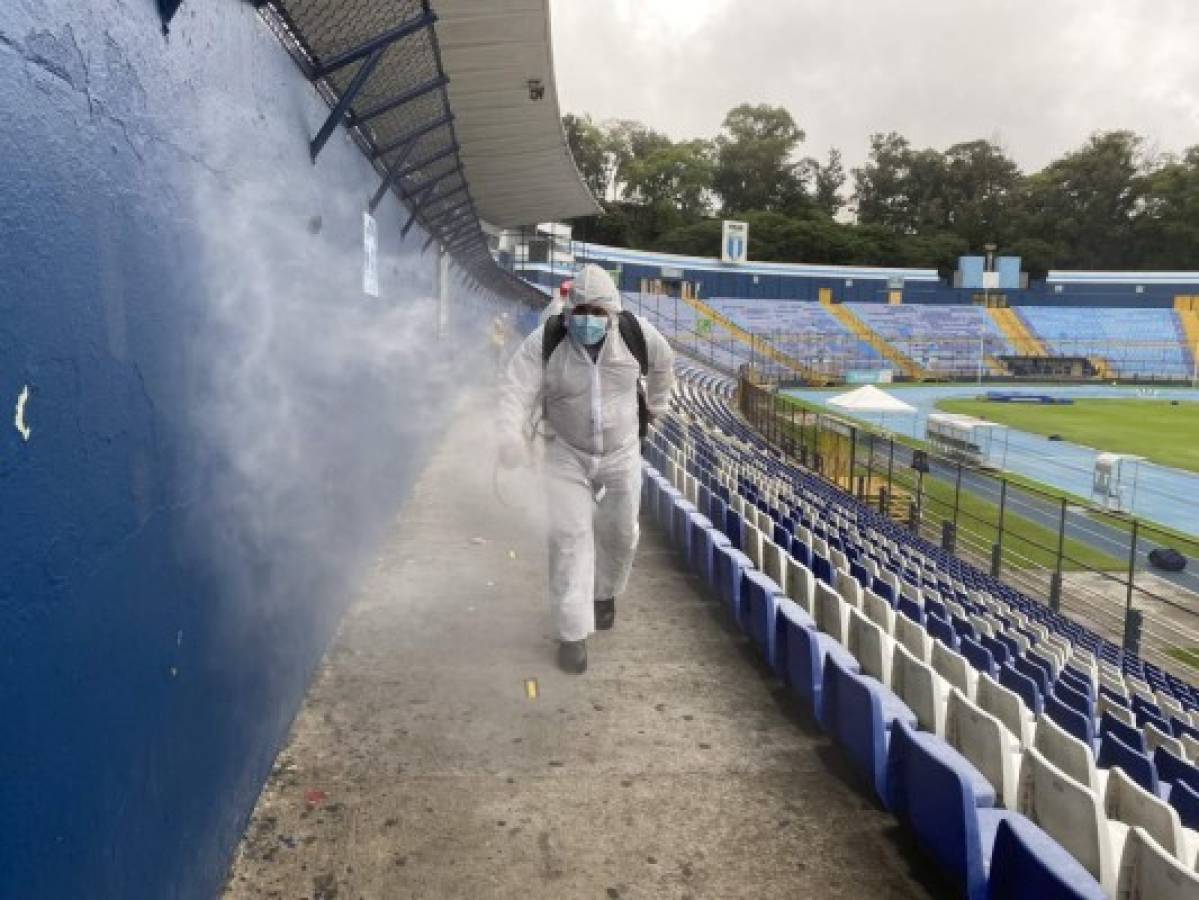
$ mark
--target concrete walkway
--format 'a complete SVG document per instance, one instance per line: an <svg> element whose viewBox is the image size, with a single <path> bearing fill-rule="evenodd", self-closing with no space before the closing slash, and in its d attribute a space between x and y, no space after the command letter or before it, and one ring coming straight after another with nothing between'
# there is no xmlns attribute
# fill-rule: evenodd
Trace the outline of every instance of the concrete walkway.
<svg viewBox="0 0 1199 900"><path fill-rule="evenodd" d="M256 808L227 887L228 898L645 898L885 898L953 896L936 882L896 824L858 789L838 753L814 727L795 718L783 694L647 521L630 591L618 601L617 629L591 639L591 669L582 677L557 672L550 638L543 535L538 525L536 485L503 476L500 494L524 500L516 509L496 501L489 463L465 417L434 457L336 639Z"/></svg>

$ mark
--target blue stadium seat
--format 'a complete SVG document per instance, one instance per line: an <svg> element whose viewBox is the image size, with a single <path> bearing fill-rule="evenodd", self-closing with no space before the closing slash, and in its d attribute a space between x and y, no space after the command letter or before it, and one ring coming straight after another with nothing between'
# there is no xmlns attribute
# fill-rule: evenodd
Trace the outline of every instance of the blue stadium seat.
<svg viewBox="0 0 1199 900"><path fill-rule="evenodd" d="M1011 663L1000 667L999 683L1020 696L1028 710L1035 715L1040 715L1043 710L1043 700L1041 692L1034 680L1018 671Z"/></svg>
<svg viewBox="0 0 1199 900"><path fill-rule="evenodd" d="M746 568L742 575L741 604L742 618L738 621L742 628L758 646L768 661L774 661L774 621L779 598L784 595L780 587L770 578L762 572Z"/></svg>
<svg viewBox="0 0 1199 900"><path fill-rule="evenodd" d="M719 598L732 616L736 617L740 616L742 575L745 570L754 568L749 556L731 546L715 547L715 574Z"/></svg>
<svg viewBox="0 0 1199 900"><path fill-rule="evenodd" d="M1100 718L1099 734L1101 741L1105 734L1111 733L1132 749L1140 753L1148 753L1148 747L1144 735L1140 730L1125 723L1109 713L1105 712Z"/></svg>
<svg viewBox="0 0 1199 900"><path fill-rule="evenodd" d="M987 900L1108 900L1106 893L1098 881L1059 844L1024 816L1016 816L1001 821L997 827L990 863L990 873Z"/></svg>
<svg viewBox="0 0 1199 900"><path fill-rule="evenodd" d="M705 545L704 532L713 530L711 523L707 516L697 512L693 512L688 515L685 527L686 540L684 556L688 570L694 572L698 572L698 560L704 551Z"/></svg>
<svg viewBox="0 0 1199 900"><path fill-rule="evenodd" d="M958 637L949 621L929 613L926 619L925 626L930 636L944 644L955 652L958 648Z"/></svg>
<svg viewBox="0 0 1199 900"><path fill-rule="evenodd" d="M732 547L738 550L742 550L744 546L743 541L743 525L741 515L730 506L726 508L725 520L723 527L723 531L729 539Z"/></svg>
<svg viewBox="0 0 1199 900"><path fill-rule="evenodd" d="M976 670L997 678L998 672L990 651L981 643L965 636L960 636L959 651L970 663Z"/></svg>
<svg viewBox="0 0 1199 900"><path fill-rule="evenodd" d="M836 659L842 668L855 672L861 671L858 663L847 651L828 636L817 631L814 620L800 609L780 606L780 616L785 626L785 679L804 710L818 722L822 722L824 709L824 668L827 657Z"/></svg>
<svg viewBox="0 0 1199 900"><path fill-rule="evenodd" d="M1165 796L1168 792L1160 791L1158 776L1153 762L1147 754L1139 752L1125 743L1110 730L1102 736L1097 762L1101 768L1119 767L1127 776L1147 791L1157 796Z"/></svg>
<svg viewBox="0 0 1199 900"><path fill-rule="evenodd" d="M1168 793L1167 802L1178 812L1181 823L1186 827L1192 829L1199 829L1199 792L1184 781L1176 781L1171 785Z"/></svg>
<svg viewBox="0 0 1199 900"><path fill-rule="evenodd" d="M824 678L823 721L825 729L835 741L843 747L858 772L866 778L880 801L887 804L886 762L889 731L896 720L901 720L913 729L917 728L916 715L893 694L874 679L866 677L844 665L833 654L825 658Z"/></svg>
<svg viewBox="0 0 1199 900"><path fill-rule="evenodd" d="M1094 720L1064 703L1055 696L1051 695L1044 699L1043 704L1044 713L1068 733L1093 749L1095 746L1095 733Z"/></svg>
<svg viewBox="0 0 1199 900"><path fill-rule="evenodd" d="M1094 718L1093 703L1087 695L1071 687L1064 679L1059 677L1053 688L1053 697L1088 718Z"/></svg>
<svg viewBox="0 0 1199 900"><path fill-rule="evenodd" d="M1012 655L1007 645L995 638L985 635L979 635L979 642L981 646L987 649L990 654L996 669L995 677L997 678L998 667L1008 662Z"/></svg>
<svg viewBox="0 0 1199 900"><path fill-rule="evenodd" d="M1158 746L1153 754L1153 760L1158 778L1162 781L1172 784L1184 783L1194 791L1199 794L1199 768L1178 757L1163 746Z"/></svg>
<svg viewBox="0 0 1199 900"><path fill-rule="evenodd" d="M1051 680L1048 673L1041 665L1035 663L1025 656L1016 656L1012 662L1013 668L1019 673L1032 680L1042 698L1048 697L1050 691Z"/></svg>
<svg viewBox="0 0 1199 900"><path fill-rule="evenodd" d="M903 721L896 721L891 730L887 762L886 782L890 808L901 822L911 828L923 850L930 855L949 879L971 900L985 900L987 893L988 863L998 824L1017 813L993 808L995 795L986 780L969 761L940 738L926 732L920 732ZM990 792L990 805L981 803L974 790L981 782Z"/></svg>
<svg viewBox="0 0 1199 900"><path fill-rule="evenodd" d="M925 614L921 606L910 598L901 596L896 607L898 612L906 617L923 625L926 621Z"/></svg>
<svg viewBox="0 0 1199 900"><path fill-rule="evenodd" d="M695 572L705 583L709 591L714 595L719 596L719 592L716 577L716 567L715 558L718 548L731 548L730 543L726 535L714 528L702 530L698 537L698 545L696 551L693 555L693 567Z"/></svg>
<svg viewBox="0 0 1199 900"><path fill-rule="evenodd" d="M669 538L681 552L685 559L689 552L688 546L690 538L689 524L691 515L698 514L697 506L680 496L675 500L671 512Z"/></svg>

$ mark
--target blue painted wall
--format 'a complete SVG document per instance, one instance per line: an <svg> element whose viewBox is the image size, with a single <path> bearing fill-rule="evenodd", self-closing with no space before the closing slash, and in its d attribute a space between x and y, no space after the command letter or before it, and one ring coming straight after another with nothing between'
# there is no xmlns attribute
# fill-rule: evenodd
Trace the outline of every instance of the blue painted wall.
<svg viewBox="0 0 1199 900"><path fill-rule="evenodd" d="M419 256L422 234L399 241L400 212L390 198L379 211L382 298L362 295L362 207L377 178L345 134L337 135L313 167L305 144L327 111L252 8L238 0L187 1L164 40L152 0L6 0L0 4L0 619L0 897L211 897L218 891L247 816L360 571L390 526L446 417L449 400L476 363L495 298L456 292L452 343L435 342L434 261ZM14 405L26 386L28 441L17 431Z"/></svg>
<svg viewBox="0 0 1199 900"><path fill-rule="evenodd" d="M643 280L660 279L663 265L681 270L683 279L699 286L700 297L818 300L820 289L828 288L839 302L886 303L890 297L887 271L858 266L855 273L841 277L811 274L798 267L791 272L751 273L729 266L713 269L714 261L690 257L660 256L654 253L587 245L597 251L596 261L609 266L620 265L620 287L626 291L637 291ZM998 257L1002 287L995 293L1002 293L1010 305L1074 306L1110 308L1173 307L1176 296L1199 294L1199 273L1181 273L1191 279L1168 282L1150 274L1138 292L1136 279L1116 274L1107 282L1083 275L1072 281L1031 281L1026 289L1019 289L1020 273L1014 257ZM903 302L929 304L970 304L981 292L983 257L960 257L960 264L978 287L954 288L951 281L908 277L903 286ZM523 266L517 271L530 282L553 288L570 273L566 265L560 262L552 272L546 264Z"/></svg>

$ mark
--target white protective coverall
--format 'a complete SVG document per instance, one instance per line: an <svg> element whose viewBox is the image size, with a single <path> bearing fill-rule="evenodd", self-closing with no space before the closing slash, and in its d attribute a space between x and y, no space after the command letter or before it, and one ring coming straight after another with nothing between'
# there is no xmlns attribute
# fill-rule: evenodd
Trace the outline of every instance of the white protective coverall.
<svg viewBox="0 0 1199 900"><path fill-rule="evenodd" d="M576 279L569 302L601 306L609 313L609 327L595 360L568 332L543 365L542 354L544 322L525 339L510 361L500 407L501 425L507 441L523 441L544 411L544 420L538 429L546 442L544 463L549 525L549 583L557 638L562 641L584 640L594 629L594 600L616 597L625 590L639 536L638 521L642 474L638 425L637 385L640 374L639 362L618 334L620 295L609 275L599 266L587 265ZM638 317L647 348L646 391L651 416L666 412L674 383L673 366L674 353L665 338L645 319Z"/></svg>

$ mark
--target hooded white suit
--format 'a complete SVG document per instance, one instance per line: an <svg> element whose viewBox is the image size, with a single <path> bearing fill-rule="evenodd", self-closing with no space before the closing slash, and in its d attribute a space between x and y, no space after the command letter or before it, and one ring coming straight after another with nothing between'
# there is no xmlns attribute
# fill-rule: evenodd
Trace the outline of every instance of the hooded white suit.
<svg viewBox="0 0 1199 900"><path fill-rule="evenodd" d="M609 328L596 358L568 333L542 364L544 323L525 339L509 363L500 411L506 440L521 441L545 411L542 431L548 433L544 463L549 517L550 591L558 640L584 640L594 629L594 600L615 597L625 589L637 544L641 475L637 401L638 361L619 335L617 318L621 308L620 295L608 274L598 266L586 265L575 280L569 303L602 306L609 314ZM648 351L647 398L652 416L665 413L673 387L673 351L663 336L643 318L638 317Z"/></svg>

